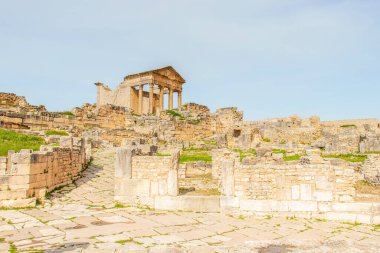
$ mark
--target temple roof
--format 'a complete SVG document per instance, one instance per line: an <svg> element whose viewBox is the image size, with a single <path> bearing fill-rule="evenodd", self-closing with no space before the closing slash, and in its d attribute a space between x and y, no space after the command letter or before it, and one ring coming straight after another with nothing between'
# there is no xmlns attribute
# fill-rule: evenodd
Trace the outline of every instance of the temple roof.
<svg viewBox="0 0 380 253"><path fill-rule="evenodd" d="M156 74L167 77L167 78L172 79L171 76L172 76L176 77L174 79L182 83L185 83L185 81L181 75L171 66L168 66L163 68L152 70L130 75L128 75L123 79L126 80L127 80L142 76L145 76L149 74Z"/></svg>

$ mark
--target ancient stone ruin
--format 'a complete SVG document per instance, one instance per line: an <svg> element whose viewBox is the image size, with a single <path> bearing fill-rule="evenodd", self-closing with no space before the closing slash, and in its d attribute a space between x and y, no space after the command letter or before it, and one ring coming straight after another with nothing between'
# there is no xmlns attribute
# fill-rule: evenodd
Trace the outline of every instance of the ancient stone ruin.
<svg viewBox="0 0 380 253"><path fill-rule="evenodd" d="M182 104L182 85L186 82L171 66L126 76L121 84L113 91L101 83L97 83L97 103L74 108L69 112L49 112L43 107L32 106L22 97L7 93L0 93L0 126L5 129L44 137L48 144L60 140L60 146L42 146L39 151L23 150L16 152L9 151L8 156L0 158L1 184L1 204L6 205L31 201L35 198L43 200L45 193L76 180L89 161L92 148L98 150L111 150L116 154L114 170L114 200L120 203L136 206L145 206L159 210L172 210L225 213L235 215L288 215L373 224L380 224L380 197L376 193L380 180L380 123L378 119L359 119L339 121L322 121L316 116L301 118L295 115L289 117L245 122L242 112L235 108L222 108L212 112L205 106L192 103ZM48 130L65 131L70 137L46 136ZM178 108L173 107L173 92L178 94ZM168 111L163 107L168 93ZM144 85L148 85L149 90L144 92Z"/></svg>

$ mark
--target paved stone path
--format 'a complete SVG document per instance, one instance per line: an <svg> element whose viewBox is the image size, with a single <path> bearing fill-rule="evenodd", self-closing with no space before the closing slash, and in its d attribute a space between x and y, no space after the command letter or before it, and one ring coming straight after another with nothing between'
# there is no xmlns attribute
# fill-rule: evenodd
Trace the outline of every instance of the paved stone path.
<svg viewBox="0 0 380 253"><path fill-rule="evenodd" d="M166 212L118 205L113 200L113 172L114 150L105 150L94 153L94 164L84 173L84 177L52 194L50 202L34 209L12 210L0 210L0 252L50 252L126 252L130 253L179 252L195 253L212 252L256 252L265 253L294 252L380 252L380 226L329 222L320 220L291 217L270 217L260 218L239 216L233 217L220 214L208 214L188 212Z"/></svg>

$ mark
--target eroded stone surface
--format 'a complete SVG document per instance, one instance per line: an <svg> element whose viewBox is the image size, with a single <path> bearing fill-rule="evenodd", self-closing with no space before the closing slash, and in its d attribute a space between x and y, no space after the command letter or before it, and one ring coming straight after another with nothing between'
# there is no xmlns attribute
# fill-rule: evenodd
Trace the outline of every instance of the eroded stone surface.
<svg viewBox="0 0 380 253"><path fill-rule="evenodd" d="M114 173L113 168L115 150L110 149L94 153L95 161L84 173L84 177L52 194L52 199L43 206L39 206L35 209L4 210L0 211L0 246L0 251L6 251L9 247L16 248L20 251L33 249L51 252L140 252L146 253L159 252L315 252L377 252L380 245L380 228L375 226L291 217L248 217L242 216L234 217L215 213L169 212L117 205L113 202Z"/></svg>

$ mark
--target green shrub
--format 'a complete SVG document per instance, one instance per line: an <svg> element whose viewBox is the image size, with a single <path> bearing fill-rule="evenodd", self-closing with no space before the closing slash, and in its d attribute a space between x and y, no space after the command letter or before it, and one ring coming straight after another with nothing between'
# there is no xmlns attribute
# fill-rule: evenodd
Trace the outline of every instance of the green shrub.
<svg viewBox="0 0 380 253"><path fill-rule="evenodd" d="M174 110L166 110L166 113L171 116L174 117L178 117L180 119L184 119L184 116L176 111Z"/></svg>
<svg viewBox="0 0 380 253"><path fill-rule="evenodd" d="M0 156L6 156L8 152L8 150L13 150L17 152L21 150L22 149L26 149L39 150L40 146L44 144L45 142L43 138L35 136L25 134L17 133L16 132L2 129L0 129Z"/></svg>
<svg viewBox="0 0 380 253"><path fill-rule="evenodd" d="M57 130L48 130L44 132L46 133L44 134L49 135L55 135L66 136L70 135L65 131Z"/></svg>
<svg viewBox="0 0 380 253"><path fill-rule="evenodd" d="M267 138L264 138L263 141L266 142L271 142L271 139Z"/></svg>

